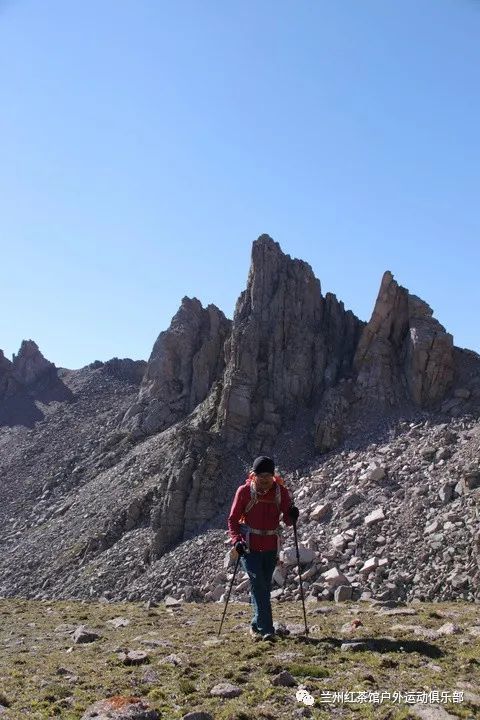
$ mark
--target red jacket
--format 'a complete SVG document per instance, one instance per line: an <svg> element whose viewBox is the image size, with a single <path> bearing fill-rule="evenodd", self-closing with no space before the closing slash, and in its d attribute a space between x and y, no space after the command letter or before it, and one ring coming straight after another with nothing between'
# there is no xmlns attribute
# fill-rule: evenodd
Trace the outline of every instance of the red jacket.
<svg viewBox="0 0 480 720"><path fill-rule="evenodd" d="M252 528L264 530L275 530L279 524L280 514L283 514L283 522L290 527L293 523L288 514L288 509L293 503L286 487L280 485L281 496L280 509L278 509L275 501L276 483L274 482L272 488L263 496L259 496L257 502L245 517L247 524ZM248 478L246 483L238 488L232 504L228 520L228 527L231 539L233 544L246 538L241 534L240 521L251 498L250 482ZM277 535L263 536L250 533L250 549L256 551L277 550Z"/></svg>

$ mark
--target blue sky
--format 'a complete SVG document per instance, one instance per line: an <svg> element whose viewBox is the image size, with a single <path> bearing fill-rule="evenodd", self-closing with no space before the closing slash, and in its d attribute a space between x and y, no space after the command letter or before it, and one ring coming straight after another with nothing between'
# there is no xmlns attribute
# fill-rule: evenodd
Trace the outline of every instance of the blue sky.
<svg viewBox="0 0 480 720"><path fill-rule="evenodd" d="M325 292L332 291L362 319L369 319L384 270L390 269L400 283L429 302L458 345L480 351L478 272L480 267L480 0L307 0L100 0L0 0L0 346L9 357L26 337L36 340L45 356L60 366L73 368L115 356L147 359L157 334L167 327L184 294L217 304L230 318L247 278L252 240L265 231L280 243L283 250L310 263Z"/></svg>

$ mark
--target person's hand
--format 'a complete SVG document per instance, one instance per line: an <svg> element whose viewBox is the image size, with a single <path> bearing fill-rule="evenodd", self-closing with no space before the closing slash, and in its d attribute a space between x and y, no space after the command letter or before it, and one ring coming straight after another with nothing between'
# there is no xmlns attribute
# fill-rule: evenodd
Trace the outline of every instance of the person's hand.
<svg viewBox="0 0 480 720"><path fill-rule="evenodd" d="M244 555L246 551L247 547L245 542L241 541L237 541L234 546L234 547L238 554L240 556Z"/></svg>
<svg viewBox="0 0 480 720"><path fill-rule="evenodd" d="M296 506L292 505L289 509L288 513L293 522L297 522L299 515L299 510Z"/></svg>

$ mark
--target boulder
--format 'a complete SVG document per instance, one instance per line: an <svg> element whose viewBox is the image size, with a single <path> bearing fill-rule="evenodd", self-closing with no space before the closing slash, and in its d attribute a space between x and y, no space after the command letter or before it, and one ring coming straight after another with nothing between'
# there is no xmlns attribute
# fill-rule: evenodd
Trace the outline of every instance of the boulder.
<svg viewBox="0 0 480 720"><path fill-rule="evenodd" d="M225 682L215 685L210 691L210 695L217 696L223 698L232 698L240 696L243 692L241 688L237 686L230 683Z"/></svg>
<svg viewBox="0 0 480 720"><path fill-rule="evenodd" d="M367 515L364 519L364 524L368 526L380 521L384 519L385 517L382 507L376 509Z"/></svg>
<svg viewBox="0 0 480 720"><path fill-rule="evenodd" d="M320 521L327 517L332 511L332 507L331 503L325 503L323 504L316 505L310 514L310 519Z"/></svg>
<svg viewBox="0 0 480 720"><path fill-rule="evenodd" d="M132 696L116 696L96 702L88 708L82 716L81 720L160 720L160 715L157 711L152 709L148 701L143 699Z"/></svg>
<svg viewBox="0 0 480 720"><path fill-rule="evenodd" d="M352 599L352 594L353 590L350 585L340 585L335 588L334 597L334 601L337 602L347 601Z"/></svg>
<svg viewBox="0 0 480 720"><path fill-rule="evenodd" d="M90 629L83 625L81 625L74 631L73 635L73 639L74 643L79 644L84 644L93 642L101 637L101 635L95 631Z"/></svg>
<svg viewBox="0 0 480 720"><path fill-rule="evenodd" d="M280 552L280 560L286 565L293 565L297 564L297 555L295 547L288 547ZM299 554L300 564L304 565L312 562L315 558L315 551L309 548L304 547L300 543L298 548Z"/></svg>
<svg viewBox="0 0 480 720"><path fill-rule="evenodd" d="M330 589L334 589L339 586L342 585L348 586L350 584L346 576L342 573L335 567L334 567L329 570L322 573L322 577L329 587Z"/></svg>

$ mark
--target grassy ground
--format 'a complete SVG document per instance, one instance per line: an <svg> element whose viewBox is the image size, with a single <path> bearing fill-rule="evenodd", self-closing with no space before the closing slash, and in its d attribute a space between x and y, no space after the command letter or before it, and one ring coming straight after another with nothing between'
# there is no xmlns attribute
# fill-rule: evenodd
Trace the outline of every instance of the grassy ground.
<svg viewBox="0 0 480 720"><path fill-rule="evenodd" d="M106 604L67 601L53 603L18 600L0 600L0 717L16 720L21 718L78 720L91 703L112 695L132 695L146 697L163 718L174 720L193 710L208 710L216 720L280 720L301 717L298 712L311 710L311 717L381 718L385 720L404 720L412 716L410 705L401 702L361 703L320 703L322 691L438 691L480 693L480 638L468 631L479 620L479 606L456 603L415 604L416 615L386 616L366 603L322 603L306 605L310 636L292 635L273 644L253 641L247 634L251 612L248 605L230 604L220 639L217 635L223 604L187 604L172 612L163 606L147 609L138 603ZM281 670L288 670L299 684L304 685L316 701L309 708L295 698L297 688L272 686L272 678ZM274 604L274 618L301 630L303 623L301 603ZM480 707L473 699L440 705L459 718L480 718ZM415 634L413 629L394 628L400 625L435 629L451 621L460 627L460 633L434 638ZM223 699L210 696L211 688L222 681L238 685L244 692L237 698ZM97 631L102 637L90 644L74 644L70 632L81 624ZM138 666L126 666L117 655L125 650L145 650L150 661ZM340 650L341 642L369 638L370 649L358 652ZM106 622L120 616L129 620L128 626L116 628ZM357 618L363 623L350 633L341 627ZM171 655L179 656L171 661L163 661Z"/></svg>

